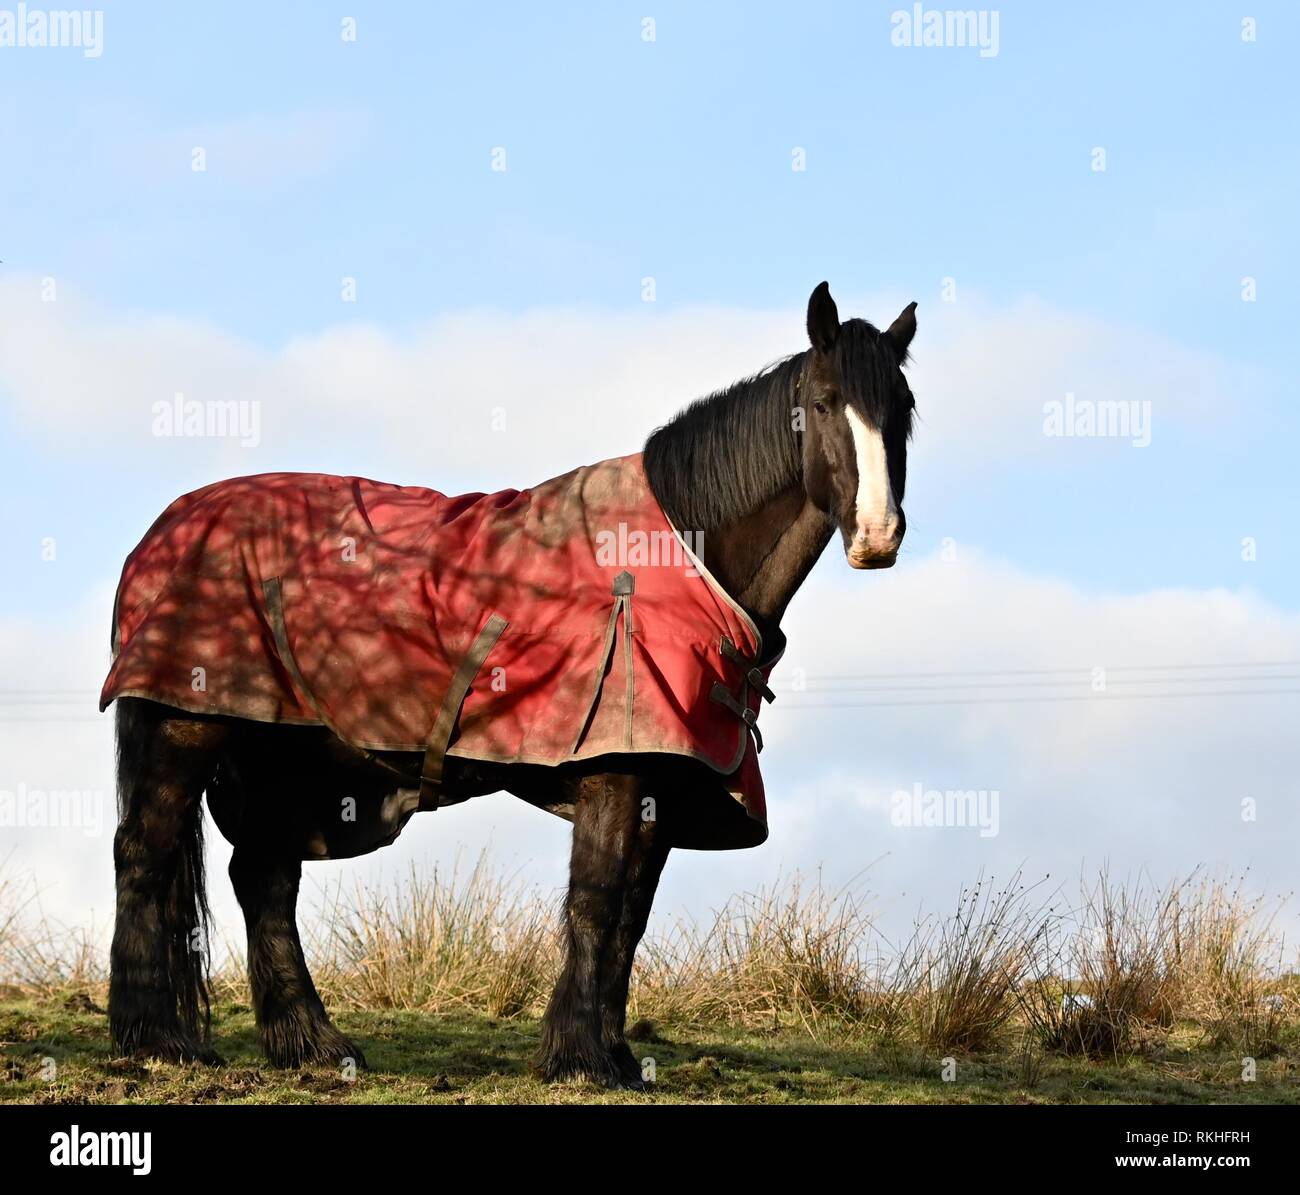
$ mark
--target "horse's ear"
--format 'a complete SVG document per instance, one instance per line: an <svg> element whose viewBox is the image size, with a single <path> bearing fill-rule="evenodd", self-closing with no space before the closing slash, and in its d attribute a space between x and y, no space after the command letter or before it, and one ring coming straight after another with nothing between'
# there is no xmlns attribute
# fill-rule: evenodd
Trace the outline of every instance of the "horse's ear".
<svg viewBox="0 0 1300 1195"><path fill-rule="evenodd" d="M824 280L813 291L809 301L807 316L807 329L809 338L813 348L822 353L828 352L834 345L839 335L840 322L836 305L830 293L828 283Z"/></svg>
<svg viewBox="0 0 1300 1195"><path fill-rule="evenodd" d="M903 311L891 325L885 334L894 344L901 362L906 359L908 348L917 330L915 311L918 304L913 300Z"/></svg>

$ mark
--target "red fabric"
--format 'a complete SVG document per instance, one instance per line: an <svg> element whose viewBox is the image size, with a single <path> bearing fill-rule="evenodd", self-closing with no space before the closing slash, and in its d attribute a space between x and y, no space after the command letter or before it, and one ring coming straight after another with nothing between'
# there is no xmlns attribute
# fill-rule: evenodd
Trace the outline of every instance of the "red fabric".
<svg viewBox="0 0 1300 1195"><path fill-rule="evenodd" d="M492 613L509 621L465 698L448 754L484 761L557 764L617 752L666 752L698 758L719 777L714 792L734 795L748 815L710 846L754 845L766 836L765 805L753 740L735 713L709 698L716 682L757 710L760 698L744 682L744 669L720 654L724 635L750 660L761 658L761 641L751 622L682 546L649 489L639 454L584 467L526 490L450 497L428 489L314 474L267 474L219 482L176 500L125 562L115 610L115 659L101 695L101 709L119 695L144 696L182 709L273 722L323 723L348 742L370 749L422 751L454 671ZM612 621L614 579L631 573L632 686L629 694L625 665L627 618ZM284 653L277 648L275 611L263 584L277 577L282 597Z"/></svg>

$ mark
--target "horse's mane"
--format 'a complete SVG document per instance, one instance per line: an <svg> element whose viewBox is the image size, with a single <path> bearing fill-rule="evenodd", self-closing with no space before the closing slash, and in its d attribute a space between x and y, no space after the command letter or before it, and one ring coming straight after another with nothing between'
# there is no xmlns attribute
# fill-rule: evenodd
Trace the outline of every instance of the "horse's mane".
<svg viewBox="0 0 1300 1195"><path fill-rule="evenodd" d="M649 436L644 447L644 466L653 493L674 525L681 531L706 534L740 518L802 479L801 437L795 427L794 409L801 404L799 384L808 350L777 361L756 374L694 402ZM883 424L894 387L887 371L897 369L897 357L883 347L878 329L862 319L844 321L835 350L843 378L856 380L857 397L874 423Z"/></svg>

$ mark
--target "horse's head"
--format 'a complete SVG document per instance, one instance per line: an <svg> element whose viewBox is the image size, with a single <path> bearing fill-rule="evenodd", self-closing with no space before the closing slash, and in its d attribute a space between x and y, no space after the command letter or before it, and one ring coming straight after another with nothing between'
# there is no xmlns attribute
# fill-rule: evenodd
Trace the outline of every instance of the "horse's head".
<svg viewBox="0 0 1300 1195"><path fill-rule="evenodd" d="M812 347L799 382L804 428L802 452L805 488L811 500L838 524L848 560L854 568L881 568L893 565L907 526L903 510L907 450L915 403L901 368L916 329L915 303L910 304L883 334L861 319L841 322L826 281L815 288L808 305L807 328Z"/></svg>

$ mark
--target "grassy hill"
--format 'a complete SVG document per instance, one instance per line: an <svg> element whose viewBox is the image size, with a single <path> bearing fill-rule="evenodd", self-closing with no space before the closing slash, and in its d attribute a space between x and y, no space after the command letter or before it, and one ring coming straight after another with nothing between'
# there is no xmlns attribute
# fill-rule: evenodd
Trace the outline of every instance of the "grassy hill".
<svg viewBox="0 0 1300 1195"><path fill-rule="evenodd" d="M352 1077L333 1067L288 1074L267 1067L260 1052L237 943L227 943L214 978L214 1044L229 1064L216 1070L113 1058L108 1037L104 943L80 931L63 931L32 915L19 887L0 876L0 1102L843 1102L1300 1103L1300 979L1272 928L1277 903L1244 896L1240 885L1198 874L1161 888L1098 876L1073 897L1042 885L981 882L962 890L953 913L919 920L909 940L887 944L875 928L866 899L792 879L774 889L738 897L704 923L676 922L651 934L639 953L628 1010L636 1056L653 1061L655 1085L649 1094L610 1093L583 1083L545 1087L528 1070L561 954L554 903L505 879L482 860L469 876L412 873L386 888L338 892L308 924L313 974L338 1026L364 1049L372 1069Z"/></svg>
<svg viewBox="0 0 1300 1195"><path fill-rule="evenodd" d="M494 1018L482 1012L342 1011L336 1016L341 1028L365 1048L372 1068L349 1080L335 1067L284 1073L264 1065L249 1008L226 1000L214 1010L214 1036L228 1063L220 1069L115 1059L110 1052L106 1017L84 990L30 995L10 989L0 1000L0 1102L79 1103L569 1103L573 1102L800 1103L1300 1103L1300 1045L1258 1061L1255 1082L1243 1082L1241 1060L1232 1052L1195 1044L1199 1033L1191 1026L1175 1028L1159 1048L1111 1062L1002 1049L956 1055L953 1081L941 1079L941 1060L913 1047L883 1042L864 1033L830 1032L815 1037L792 1025L762 1030L715 1025L643 1027L635 1052L655 1060L656 1082L648 1094L607 1092L584 1083L544 1086L529 1073L526 1062L538 1044L539 1024L535 1017Z"/></svg>

